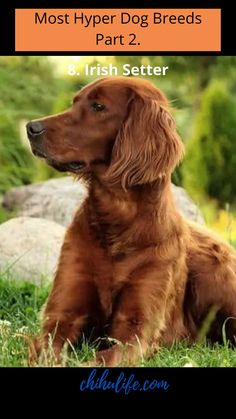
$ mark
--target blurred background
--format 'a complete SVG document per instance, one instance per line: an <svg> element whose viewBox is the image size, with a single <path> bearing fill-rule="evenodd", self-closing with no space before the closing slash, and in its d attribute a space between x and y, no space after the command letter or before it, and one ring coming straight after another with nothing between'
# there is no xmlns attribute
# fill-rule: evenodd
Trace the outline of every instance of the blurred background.
<svg viewBox="0 0 236 419"><path fill-rule="evenodd" d="M69 107L74 93L94 78L85 76L82 70L80 76L68 76L68 65L75 64L79 72L84 67L85 63L105 65L111 63L119 67L126 63L136 66L144 65L169 66L169 70L166 76L158 76L148 77L151 81L164 91L170 101L179 132L186 146L186 153L183 163L174 173L173 180L176 185L184 187L200 208L208 225L236 246L236 57L192 56L171 57L167 56L117 57L24 57L0 57L0 224L12 217L12 213L1 206L3 195L12 188L37 182L61 175L31 155L25 132L25 123L29 120L62 111Z"/></svg>

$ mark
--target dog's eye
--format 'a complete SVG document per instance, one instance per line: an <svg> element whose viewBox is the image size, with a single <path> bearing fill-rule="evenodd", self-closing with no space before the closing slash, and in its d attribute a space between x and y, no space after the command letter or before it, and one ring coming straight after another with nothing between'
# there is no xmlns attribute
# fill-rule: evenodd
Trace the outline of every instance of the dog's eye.
<svg viewBox="0 0 236 419"><path fill-rule="evenodd" d="M104 105L100 103L94 102L93 104L92 102L91 108L93 112L100 112L105 110L106 109L105 105Z"/></svg>

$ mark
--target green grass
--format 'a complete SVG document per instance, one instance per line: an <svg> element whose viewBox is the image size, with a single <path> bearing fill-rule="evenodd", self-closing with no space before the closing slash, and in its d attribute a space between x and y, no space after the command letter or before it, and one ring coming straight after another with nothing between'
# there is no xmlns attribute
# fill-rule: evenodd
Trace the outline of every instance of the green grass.
<svg viewBox="0 0 236 419"><path fill-rule="evenodd" d="M40 309L46 299L49 292L49 286L38 287L30 283L8 281L1 279L0 285L0 367L22 367L27 366L27 344L24 336L31 336L38 333L39 329L39 315ZM157 367L181 367L185 366L202 367L236 367L236 351L226 344L221 346L216 346L212 348L202 344L191 346L184 344L176 344L169 348L162 348L152 359L140 361L140 366ZM85 342L79 350L72 349L70 356L64 353L63 361L63 365L72 367L81 366L83 362L89 360L94 355L94 349ZM50 366L51 361L47 359L46 361L42 358L38 366Z"/></svg>

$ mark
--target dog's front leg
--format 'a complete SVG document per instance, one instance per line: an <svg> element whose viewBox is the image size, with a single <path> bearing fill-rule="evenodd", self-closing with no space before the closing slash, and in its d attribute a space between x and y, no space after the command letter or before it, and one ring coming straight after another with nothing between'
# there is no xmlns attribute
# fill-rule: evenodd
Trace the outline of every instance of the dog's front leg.
<svg viewBox="0 0 236 419"><path fill-rule="evenodd" d="M172 268L168 269L164 267L162 269L154 264L153 266L147 265L135 271L131 282L127 284L119 295L109 334L110 337L117 341L111 348L98 352L96 358L96 363L101 365L110 366L115 366L124 363L134 365L138 359L143 357L150 348L150 345L155 337L156 342L165 326L166 310L166 303L168 296L171 291L172 277Z"/></svg>
<svg viewBox="0 0 236 419"><path fill-rule="evenodd" d="M89 249L89 242L83 230L84 227L80 228L80 222L75 219L67 233L62 248L59 263L52 290L47 302L43 317L43 326L42 333L34 341L30 349L30 359L36 359L43 349L48 350L51 342L51 348L56 359L59 359L60 353L63 346L66 341L73 343L80 337L81 332L89 318L98 317L99 301L97 291L93 279L93 264L91 258L96 258L93 249Z"/></svg>

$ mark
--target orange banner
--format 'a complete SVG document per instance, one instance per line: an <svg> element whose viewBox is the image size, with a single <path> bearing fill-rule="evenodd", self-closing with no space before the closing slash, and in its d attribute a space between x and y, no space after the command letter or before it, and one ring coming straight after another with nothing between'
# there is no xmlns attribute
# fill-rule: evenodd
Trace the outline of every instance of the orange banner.
<svg viewBox="0 0 236 419"><path fill-rule="evenodd" d="M83 52L96 51L108 52L123 51L221 51L221 9L111 9L107 10L101 9L15 9L15 51L79 51Z"/></svg>

